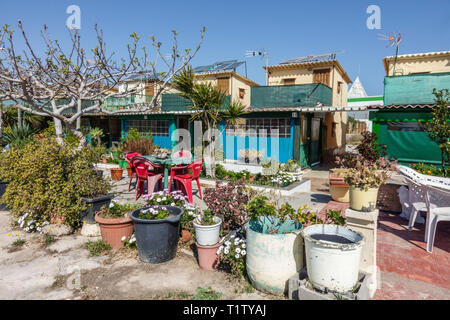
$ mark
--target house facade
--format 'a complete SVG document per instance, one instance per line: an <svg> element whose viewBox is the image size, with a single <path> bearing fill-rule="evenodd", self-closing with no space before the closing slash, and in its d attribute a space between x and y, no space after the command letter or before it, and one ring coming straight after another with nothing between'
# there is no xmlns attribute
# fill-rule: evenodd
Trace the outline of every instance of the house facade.
<svg viewBox="0 0 450 320"><path fill-rule="evenodd" d="M347 99L348 85L352 82L337 60L322 61L273 65L267 67L268 75L268 86L261 86L233 70L222 70L199 72L195 74L195 82L209 82L216 86L226 95L228 100L239 101L247 107L247 112L240 124L235 127L228 125L224 122L220 123L220 145L225 161L242 161L239 154L240 150L257 150L264 154L264 159L275 159L283 164L293 158L307 167L317 165L324 161L334 159L334 154L344 149L347 118ZM128 109L113 118L100 115L91 116L91 126L95 126L95 118L108 118L108 122L114 122L114 131L109 138L109 142L118 141L132 127L143 133L152 132L155 143L165 148L172 148L179 139L172 133L178 128L187 129L193 134L193 124L190 120L192 113L190 101L180 97L173 88L162 93L159 106L150 111L140 112L126 106L113 106ZM151 86L157 85L148 79L138 79L130 85L140 86L144 102L135 99L129 103L146 103L152 97Z"/></svg>
<svg viewBox="0 0 450 320"><path fill-rule="evenodd" d="M422 53L400 55L396 57L387 57L383 59L386 75L384 81L384 102L382 106L371 106L370 118L373 122L372 131L378 135L380 143L386 144L388 148L388 156L398 159L400 163L405 164L420 162L431 164L441 164L441 154L438 145L430 139L419 122L431 120L431 111L435 103L433 89L450 89L450 51Z"/></svg>

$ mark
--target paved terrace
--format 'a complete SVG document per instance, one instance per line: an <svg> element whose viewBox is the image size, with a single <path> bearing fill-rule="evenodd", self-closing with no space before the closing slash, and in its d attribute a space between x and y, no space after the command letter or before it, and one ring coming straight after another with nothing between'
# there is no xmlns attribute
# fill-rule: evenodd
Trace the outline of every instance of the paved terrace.
<svg viewBox="0 0 450 320"><path fill-rule="evenodd" d="M43 244L43 236L36 234L25 234L10 225L10 212L0 211L0 285L3 289L0 293L0 299L138 299L183 298L179 292L194 294L197 287L210 287L224 294L224 299L279 299L279 297L263 294L242 283L233 282L222 272L215 272L200 270L190 248L186 246L180 245L176 258L166 264L158 265L146 265L139 261L135 252L123 250L105 256L91 257L86 249L82 248L83 242L97 240L76 234L61 237L49 246ZM432 255L425 250L424 235L424 225L417 224L413 232L407 231L407 221L392 213L380 212L378 227L377 255L380 272L380 286L374 299L450 299L450 223L442 222L438 225L434 249ZM332 207L346 209L346 204L332 202L328 193L327 170L314 170L304 175L312 181L311 205L315 210L323 212ZM119 195L115 198L121 202L135 200L135 188L128 192L128 179L125 172L124 177L120 182L113 182L113 189ZM73 290L64 285L70 278L75 266L81 269L81 289ZM27 242L22 250L11 250L11 243L18 238L17 231ZM279 199L290 202L296 209L301 204L295 196ZM201 206L205 206L194 189L194 201ZM104 170L105 175L109 177L109 170Z"/></svg>

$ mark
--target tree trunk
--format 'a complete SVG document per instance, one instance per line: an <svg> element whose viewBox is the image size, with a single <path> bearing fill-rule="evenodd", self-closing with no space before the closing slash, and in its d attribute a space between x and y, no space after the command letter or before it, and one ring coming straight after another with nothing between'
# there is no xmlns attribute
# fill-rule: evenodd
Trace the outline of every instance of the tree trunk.
<svg viewBox="0 0 450 320"><path fill-rule="evenodd" d="M57 119L58 118L53 118L54 120L55 127L56 139L59 144L64 144L64 141L62 136L63 134L63 129L61 120Z"/></svg>
<svg viewBox="0 0 450 320"><path fill-rule="evenodd" d="M0 137L2 137L3 131L3 105L0 101Z"/></svg>
<svg viewBox="0 0 450 320"><path fill-rule="evenodd" d="M81 131L81 117L78 117L76 121L76 130ZM79 100L78 99L77 112L81 112L82 102L83 101Z"/></svg>
<svg viewBox="0 0 450 320"><path fill-rule="evenodd" d="M18 108L17 111L18 119L17 123L17 127L22 127L22 113L21 109Z"/></svg>

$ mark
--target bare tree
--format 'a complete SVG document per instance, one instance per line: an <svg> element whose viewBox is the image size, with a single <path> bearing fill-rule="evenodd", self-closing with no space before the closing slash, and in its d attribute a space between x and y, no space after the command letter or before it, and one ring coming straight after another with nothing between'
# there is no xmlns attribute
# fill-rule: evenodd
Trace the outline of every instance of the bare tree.
<svg viewBox="0 0 450 320"><path fill-rule="evenodd" d="M159 84L149 104L132 106L138 111L150 110L156 107L158 99L176 74L190 62L199 50L204 38L205 28L202 28L199 42L194 49L179 50L177 38L178 34L174 29L170 56L162 54L162 43L151 36L152 45L155 49L154 59L150 59L146 47L138 48L140 37L135 33L130 35L131 43L127 44L127 53L125 58L116 59L114 53L108 55L102 31L95 26L97 46L88 52L82 48L79 33L75 30L69 30L71 45L69 50L64 50L57 40L52 40L45 25L41 33L46 49L45 53L41 58L33 48L20 20L17 25L26 45L20 56L15 47L14 31L7 25L3 26L0 35L0 100L10 99L15 101L19 110L54 118L57 140L62 143L63 125L80 139L80 147L85 144L85 138L79 129L81 116L94 112L101 112L107 114L117 114L127 110L110 111L106 109L106 101L111 98L126 97L140 92L141 88L129 86L124 81L128 77L135 74L153 74L157 79ZM158 63L164 65L165 71L157 72ZM125 83L120 91L115 90L120 83Z"/></svg>

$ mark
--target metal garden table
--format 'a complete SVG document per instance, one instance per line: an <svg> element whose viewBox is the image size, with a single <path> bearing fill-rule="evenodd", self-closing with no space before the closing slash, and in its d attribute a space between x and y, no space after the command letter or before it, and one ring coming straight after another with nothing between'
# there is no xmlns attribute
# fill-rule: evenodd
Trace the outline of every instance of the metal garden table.
<svg viewBox="0 0 450 320"><path fill-rule="evenodd" d="M181 158L173 158L169 156L169 157L162 159L155 156L149 155L145 156L142 156L145 158L156 164L158 164L163 165L164 169L164 189L168 189L169 176L168 172L170 171L168 169L169 165L181 165L179 164L185 165L190 164L194 161L193 158L185 158L187 157Z"/></svg>

